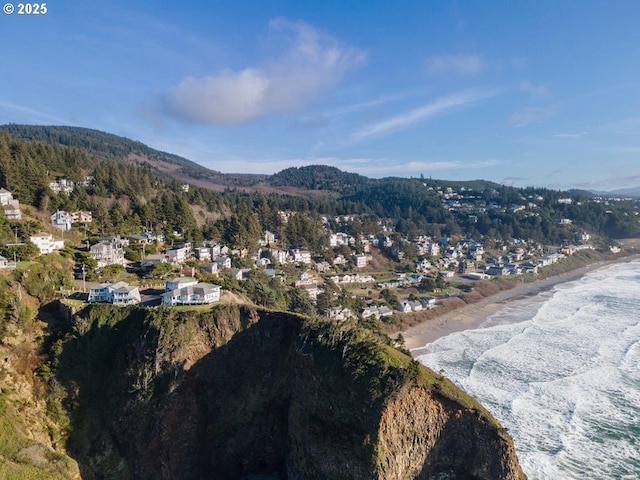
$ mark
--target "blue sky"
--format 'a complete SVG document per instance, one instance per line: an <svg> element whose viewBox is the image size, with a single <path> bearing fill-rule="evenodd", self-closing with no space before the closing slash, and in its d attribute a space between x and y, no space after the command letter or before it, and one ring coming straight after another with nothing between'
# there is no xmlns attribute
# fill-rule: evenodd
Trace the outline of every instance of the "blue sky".
<svg viewBox="0 0 640 480"><path fill-rule="evenodd" d="M209 2L69 1L48 1L46 15L0 15L0 123L61 124L94 128L135 139L223 172L273 173L287 167L321 163L370 176L423 176L451 180L484 179L521 187L613 189L640 185L640 2L634 1L327 1L213 0Z"/></svg>

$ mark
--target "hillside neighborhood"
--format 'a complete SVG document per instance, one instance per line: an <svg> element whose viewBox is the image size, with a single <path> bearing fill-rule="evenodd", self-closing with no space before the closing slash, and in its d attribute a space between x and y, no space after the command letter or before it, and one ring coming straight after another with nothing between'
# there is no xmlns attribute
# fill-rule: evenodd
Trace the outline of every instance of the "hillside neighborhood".
<svg viewBox="0 0 640 480"><path fill-rule="evenodd" d="M50 215L50 227L29 236L27 242L34 246L36 256L71 249L76 260L76 280L88 303L104 302L120 305L140 304L150 306L208 305L225 299L224 286L254 278L300 290L322 315L338 320L354 317L385 319L392 316L436 308L442 298L473 289L474 282L498 277L535 276L543 269L579 252L598 249L618 253L621 248L614 244L595 243L592 234L567 217L558 217L555 222L567 230L567 236L561 244L547 245L523 237L503 241L484 235L473 237L462 232L437 238L427 235L406 236L395 231L392 220L378 221L378 233L353 234L352 224L359 221L359 215L320 216L318 226L323 233L323 251L312 251L303 245L291 248L282 246L277 232L266 230L251 242L256 248L228 245L215 240L205 240L197 244L181 239L178 231L171 232L171 241L165 239L165 234L150 230L106 236L94 236L87 232L94 231L92 211L67 211L58 209ZM542 196L520 196L519 202L503 205L482 200L466 188L433 188L424 183L422 187L437 195L444 209L464 219L471 227L487 214L496 225L507 215L529 218L538 216ZM0 197L7 221L21 222L20 204L7 189L1 189ZM70 195L76 185L67 179L59 178L48 185L55 194ZM628 199L594 197L591 202L605 206ZM300 213L293 211L279 211L278 215L284 225ZM63 237L68 232L84 233L82 240L69 241ZM2 256L0 268L15 268L16 262ZM575 201L569 196L556 199L557 205L570 206ZM78 184L84 187L92 184L94 177L88 176ZM19 247L25 243L16 242L4 248ZM637 206L632 215L638 216ZM343 301L349 297L357 301Z"/></svg>

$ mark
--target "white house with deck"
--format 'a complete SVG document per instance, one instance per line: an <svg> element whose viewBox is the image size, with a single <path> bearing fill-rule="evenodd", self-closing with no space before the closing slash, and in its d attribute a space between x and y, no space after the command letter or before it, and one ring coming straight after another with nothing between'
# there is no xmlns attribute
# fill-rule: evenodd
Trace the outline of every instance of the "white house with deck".
<svg viewBox="0 0 640 480"><path fill-rule="evenodd" d="M141 297L137 286L131 286L125 282L122 281L114 283L108 282L100 284L90 289L88 300L89 303L100 302L104 302L111 303L115 305L128 305L140 303Z"/></svg>
<svg viewBox="0 0 640 480"><path fill-rule="evenodd" d="M166 305L176 306L177 305L187 305L210 304L219 301L221 296L221 287L217 285L206 283L195 283L197 284L182 287L166 292L162 296L162 303Z"/></svg>
<svg viewBox="0 0 640 480"><path fill-rule="evenodd" d="M64 247L64 240L55 240L51 234L42 232L29 237L31 242L39 249L41 255L48 254L61 249Z"/></svg>
<svg viewBox="0 0 640 480"><path fill-rule="evenodd" d="M165 292L168 292L186 287L192 286L197 284L198 280L193 277L177 277L173 279L166 281L165 286Z"/></svg>

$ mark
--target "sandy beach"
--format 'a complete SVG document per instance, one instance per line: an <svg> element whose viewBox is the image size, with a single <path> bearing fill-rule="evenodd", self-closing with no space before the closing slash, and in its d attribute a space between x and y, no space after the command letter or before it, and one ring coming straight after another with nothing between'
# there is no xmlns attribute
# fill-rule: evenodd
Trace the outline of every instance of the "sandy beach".
<svg viewBox="0 0 640 480"><path fill-rule="evenodd" d="M545 279L519 285L508 290L501 291L474 304L470 304L409 328L402 333L405 341L405 345L411 352L414 357L420 355L423 347L437 339L455 332L476 328L505 305L510 302L530 297L551 289L558 284L578 279L590 272L618 263L623 263L638 260L638 256L625 257L618 260L602 261Z"/></svg>

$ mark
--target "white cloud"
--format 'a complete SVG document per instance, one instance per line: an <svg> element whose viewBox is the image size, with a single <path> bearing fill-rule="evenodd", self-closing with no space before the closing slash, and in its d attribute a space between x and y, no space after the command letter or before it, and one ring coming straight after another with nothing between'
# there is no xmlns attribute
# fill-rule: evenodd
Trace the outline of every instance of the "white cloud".
<svg viewBox="0 0 640 480"><path fill-rule="evenodd" d="M460 92L440 98L430 103L423 106L395 116L383 121L375 123L365 127L353 134L353 138L357 140L376 135L381 135L413 124L436 115L446 113L454 109L476 103L487 98L494 96L497 92L486 90L475 89Z"/></svg>
<svg viewBox="0 0 640 480"><path fill-rule="evenodd" d="M480 55L441 55L427 58L426 63L427 73L434 75L447 74L449 73L465 75L470 75L477 74L485 68L485 63Z"/></svg>
<svg viewBox="0 0 640 480"><path fill-rule="evenodd" d="M554 116L556 112L554 108L550 107L548 108L528 108L520 112L515 113L510 116L507 121L511 126L522 127L537 123L540 123Z"/></svg>
<svg viewBox="0 0 640 480"><path fill-rule="evenodd" d="M366 55L359 49L342 45L338 41L303 22L292 22L282 19L271 21L267 30L269 38L283 37L286 45L283 52L259 65L238 71L224 70L215 75L199 78L187 77L164 95L164 106L167 113L181 120L196 123L235 125L269 114L284 114L300 111L312 102L323 92L340 82L348 71L358 67L365 61Z"/></svg>

